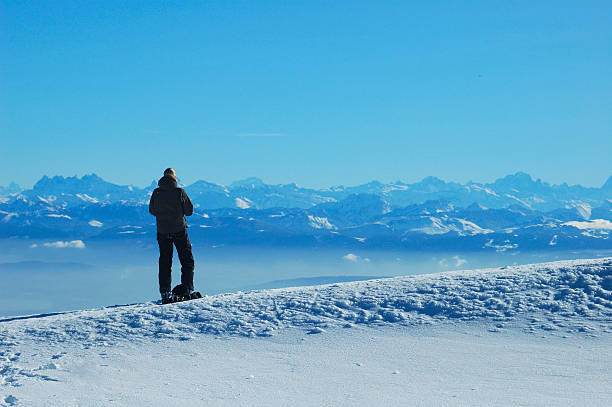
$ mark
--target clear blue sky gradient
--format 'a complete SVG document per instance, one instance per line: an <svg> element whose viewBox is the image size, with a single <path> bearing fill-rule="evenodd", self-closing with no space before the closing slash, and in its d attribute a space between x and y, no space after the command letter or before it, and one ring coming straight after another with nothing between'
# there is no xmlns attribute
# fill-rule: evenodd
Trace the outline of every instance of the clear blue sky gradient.
<svg viewBox="0 0 612 407"><path fill-rule="evenodd" d="M165 167L173 166L186 184L201 179L222 183L254 175L269 183L295 182L304 186L352 185L373 180L414 182L430 174L447 180L487 182L520 170L549 182L601 186L612 172L612 2L547 1L411 2L404 1L188 2L73 2L64 0L39 2L4 1L0 3L0 186L12 181L29 187L43 175L81 175L93 172L112 182L143 186L158 178Z"/></svg>

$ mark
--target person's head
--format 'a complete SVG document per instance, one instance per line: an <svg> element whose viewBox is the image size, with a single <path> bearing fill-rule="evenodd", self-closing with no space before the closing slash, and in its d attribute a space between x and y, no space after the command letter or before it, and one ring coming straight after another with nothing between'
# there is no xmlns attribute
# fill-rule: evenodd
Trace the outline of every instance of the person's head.
<svg viewBox="0 0 612 407"><path fill-rule="evenodd" d="M164 176L168 176L176 180L177 179L176 174L173 168L167 168L164 172Z"/></svg>

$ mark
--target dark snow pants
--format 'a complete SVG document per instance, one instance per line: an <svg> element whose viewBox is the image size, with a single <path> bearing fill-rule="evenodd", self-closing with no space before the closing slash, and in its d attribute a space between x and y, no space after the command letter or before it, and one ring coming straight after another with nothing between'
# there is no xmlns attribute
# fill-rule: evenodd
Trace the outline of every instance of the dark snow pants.
<svg viewBox="0 0 612 407"><path fill-rule="evenodd" d="M160 292L167 292L171 291L171 273L173 253L173 243L176 247L181 266L181 282L183 286L191 290L194 289L193 279L194 275L194 261L192 253L192 247L186 230L174 233L157 234L157 239L160 251L159 264L159 280Z"/></svg>

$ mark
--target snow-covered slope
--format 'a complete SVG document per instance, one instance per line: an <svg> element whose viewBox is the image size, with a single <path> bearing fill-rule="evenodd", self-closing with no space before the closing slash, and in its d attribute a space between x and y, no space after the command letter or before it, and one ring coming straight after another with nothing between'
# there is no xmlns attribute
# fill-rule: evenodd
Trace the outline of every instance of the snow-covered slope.
<svg viewBox="0 0 612 407"><path fill-rule="evenodd" d="M405 405L407 393L417 405L570 405L588 401L588 405L606 405L609 395L610 334L612 330L612 258L567 261L482 270L449 272L436 274L218 295L183 303L162 306L154 303L139 304L54 314L6 318L0 321L0 405L171 405L204 401L206 405L284 405L290 399L293 405Z"/></svg>
<svg viewBox="0 0 612 407"><path fill-rule="evenodd" d="M188 339L201 334L254 336L268 336L283 328L297 327L315 333L334 327L348 327L361 324L394 324L407 325L438 324L444 322L481 320L492 322L493 326L516 325L525 330L606 331L612 329L612 258L566 261L481 270L447 272L438 274L391 278L308 287L300 287L218 295L188 302L163 306L149 303L63 313L54 315L8 318L0 321L0 343L18 343L27 331L27 338L47 343L74 341L92 345L98 342L160 338Z"/></svg>

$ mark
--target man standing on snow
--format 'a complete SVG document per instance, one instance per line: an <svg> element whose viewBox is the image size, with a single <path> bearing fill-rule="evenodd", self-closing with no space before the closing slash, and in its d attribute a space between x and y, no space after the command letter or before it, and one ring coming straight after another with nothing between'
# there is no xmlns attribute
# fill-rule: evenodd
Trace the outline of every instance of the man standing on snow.
<svg viewBox="0 0 612 407"><path fill-rule="evenodd" d="M157 231L157 239L160 251L159 264L159 283L162 300L164 304L183 299L189 299L195 295L193 282L194 272L194 262L191 245L187 231L187 223L184 216L190 216L193 212L193 206L184 189L178 187L177 178L175 172L172 168L168 168L164 171L164 175L158 182L159 187L153 191L149 205L149 212L156 217ZM181 284L171 291L171 272L173 252L173 243L176 247L181 266Z"/></svg>

